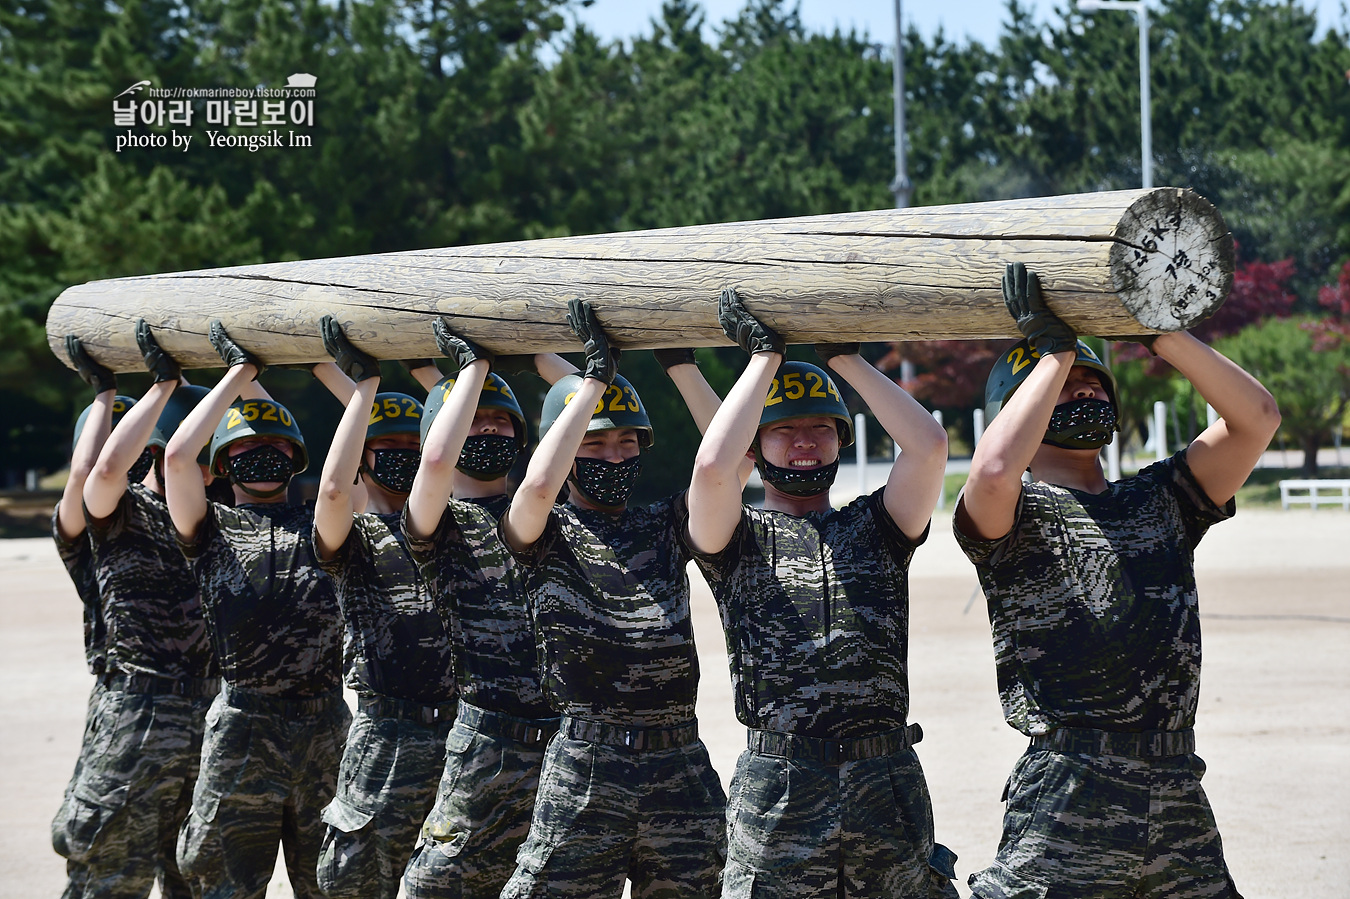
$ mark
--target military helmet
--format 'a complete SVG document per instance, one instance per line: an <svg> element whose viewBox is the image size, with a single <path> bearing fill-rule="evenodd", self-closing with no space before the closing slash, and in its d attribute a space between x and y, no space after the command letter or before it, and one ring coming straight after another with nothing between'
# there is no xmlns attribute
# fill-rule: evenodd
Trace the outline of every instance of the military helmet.
<svg viewBox="0 0 1350 899"><path fill-rule="evenodd" d="M479 395L477 407L503 410L512 418L516 443L522 449L528 441L528 430L522 409L508 383L495 373L489 372ZM428 394L420 426L420 439L424 443L433 419L446 402L456 381L456 375L450 375L443 378L432 387Z"/></svg>
<svg viewBox="0 0 1350 899"><path fill-rule="evenodd" d="M171 394L154 426L148 445L155 448L162 453L173 434L187 416L209 393L208 389L201 386L180 384ZM207 464L207 448L203 447L198 456L198 464Z"/></svg>
<svg viewBox="0 0 1350 899"><path fill-rule="evenodd" d="M210 465L212 474L218 477L228 477L227 450L230 445L249 437L279 437L291 443L294 448L292 459L293 473L300 473L308 467L308 458L304 438L293 417L285 407L275 401L263 399L238 400L229 407L214 431L210 444Z"/></svg>
<svg viewBox="0 0 1350 899"><path fill-rule="evenodd" d="M385 437L400 435L420 436L424 412L423 404L403 392L378 392L374 396L365 437L366 442Z"/></svg>
<svg viewBox="0 0 1350 899"><path fill-rule="evenodd" d="M1040 358L1039 353L1031 348L1028 339L1023 339L1011 347L998 357L991 371L986 385L985 412L986 425L991 422L1020 384L1030 375L1036 360ZM1074 365L1089 368L1100 374L1110 402L1118 414L1119 408L1116 396L1116 386L1113 375L1092 349L1080 339L1077 343Z"/></svg>
<svg viewBox="0 0 1350 899"><path fill-rule="evenodd" d="M616 376L614 381L601 396L588 425L587 432L632 428L636 430L639 446L645 448L653 445L653 430L650 419L635 388L623 376ZM544 401L540 422L540 438L544 436L579 389L584 379L580 375L572 374L559 379L550 389Z"/></svg>
<svg viewBox="0 0 1350 899"><path fill-rule="evenodd" d="M826 371L812 364L798 361L785 361L780 366L773 379L761 413L759 428L784 420L820 416L833 418L837 421L841 449L854 443L852 419L837 387Z"/></svg>
<svg viewBox="0 0 1350 899"><path fill-rule="evenodd" d="M115 395L113 399L111 426L116 427L122 418L137 402L134 398L123 395ZM78 444L81 433L93 408L93 404L89 404L80 414L75 425L72 446Z"/></svg>

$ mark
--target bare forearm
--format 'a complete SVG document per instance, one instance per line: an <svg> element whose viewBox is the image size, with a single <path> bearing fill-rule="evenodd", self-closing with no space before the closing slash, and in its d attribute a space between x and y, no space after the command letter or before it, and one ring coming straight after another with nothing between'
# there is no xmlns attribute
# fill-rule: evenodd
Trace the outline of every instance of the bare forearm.
<svg viewBox="0 0 1350 899"><path fill-rule="evenodd" d="M1245 430L1272 436L1279 423L1279 413L1271 394L1249 373L1187 332L1160 334L1152 346L1157 355L1174 366L1226 422L1230 433Z"/></svg>

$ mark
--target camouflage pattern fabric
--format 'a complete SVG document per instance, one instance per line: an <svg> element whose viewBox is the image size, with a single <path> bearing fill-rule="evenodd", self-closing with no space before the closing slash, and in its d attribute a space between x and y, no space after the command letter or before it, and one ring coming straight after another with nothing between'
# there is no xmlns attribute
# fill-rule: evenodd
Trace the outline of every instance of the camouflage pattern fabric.
<svg viewBox="0 0 1350 899"><path fill-rule="evenodd" d="M396 899L401 879L422 825L435 800L436 775L441 769L452 718L429 724L404 718L373 716L358 710L352 721L340 767L336 795L321 814L326 826L317 864L317 883L327 899Z"/></svg>
<svg viewBox="0 0 1350 899"><path fill-rule="evenodd" d="M101 521L86 516L106 630L107 669L125 674L146 674L175 679L213 677L219 673L208 640L197 583L177 547L175 533L164 498L140 484L129 484L113 514Z"/></svg>
<svg viewBox="0 0 1350 899"><path fill-rule="evenodd" d="M890 519L879 490L838 510L801 516L746 507L729 545L720 553L695 557L717 601L725 634L738 720L750 728L836 739L868 736L906 726L909 704L907 665L908 635L908 566L916 547Z"/></svg>
<svg viewBox="0 0 1350 899"><path fill-rule="evenodd" d="M428 590L451 633L456 652L460 696L471 705L521 719L536 719L557 717L545 698L523 577L497 532L497 523L510 501L504 496L462 501L452 499L436 530L427 540L408 539L408 547L419 565Z"/></svg>
<svg viewBox="0 0 1350 899"><path fill-rule="evenodd" d="M177 860L197 899L262 899L266 893L280 845L296 899L321 899L316 879L317 860L324 830L320 812L334 797L339 761L351 714L337 691L326 697L297 702L231 688L227 683L206 714L200 773L193 796L191 811L178 837Z"/></svg>
<svg viewBox="0 0 1350 899"><path fill-rule="evenodd" d="M521 719L471 707L461 699L461 712L445 742L445 763L433 810L426 820L402 882L407 899L460 899L464 897L497 898L515 869L517 851L526 838L534 807L546 740L557 729L558 719L535 720Z"/></svg>
<svg viewBox="0 0 1350 899"><path fill-rule="evenodd" d="M1002 838L994 863L968 880L974 897L994 899L1241 899L1224 862L1221 842L1210 806L1199 782L1206 765L1194 754L1156 760L1084 755L1032 749L1018 760L1005 789L1006 803Z"/></svg>
<svg viewBox="0 0 1350 899"><path fill-rule="evenodd" d="M448 633L405 542L398 513L383 515L367 513L355 515L347 539L332 559L318 562L331 578L345 628L344 653L347 686L358 693L392 697L430 705L453 703L457 697L454 653ZM440 769L438 762L429 779Z"/></svg>
<svg viewBox="0 0 1350 899"><path fill-rule="evenodd" d="M212 644L224 681L234 687L285 698L319 697L341 689L341 627L332 582L317 564L312 546L313 507L276 504L248 504L233 508L212 502L195 541L178 541L198 581Z"/></svg>
<svg viewBox="0 0 1350 899"><path fill-rule="evenodd" d="M616 515L564 505L554 506L541 539L518 559L523 569L537 636L546 691L553 708L561 714L595 722L656 727L680 724L693 719L699 671L689 606L689 588L685 566L690 557L683 538L685 511L682 495L642 507L630 508Z"/></svg>
<svg viewBox="0 0 1350 899"><path fill-rule="evenodd" d="M1184 450L1095 495L1040 483L1024 484L1011 531L999 540L978 541L956 531L958 542L974 564L987 601L993 631L998 687L1006 721L1025 735L1043 734L1060 725L1116 731L1179 730L1194 726L1200 675L1200 628L1192 552L1210 525L1234 515L1233 502L1219 508L1206 496L1189 471Z"/></svg>
<svg viewBox="0 0 1350 899"><path fill-rule="evenodd" d="M71 851L66 837L74 826L73 817L76 806L73 797L75 788L94 745L94 736L97 730L97 711L103 695L106 691L102 678L98 678L91 690L87 704L85 724L80 749L72 775L63 793L62 802L50 825L50 831L53 850L62 857L67 859L67 878L72 895L80 895L87 880L87 866L80 862L70 860Z"/></svg>
<svg viewBox="0 0 1350 899"><path fill-rule="evenodd" d="M634 751L625 747L569 738L562 731L549 742L530 832L517 857L517 868L501 895L502 899L534 897L620 897L626 878L631 881L632 899L712 899L720 893L726 843L725 794L702 741L667 749Z"/></svg>
<svg viewBox="0 0 1350 899"><path fill-rule="evenodd" d="M73 583L83 608L84 640L87 666L91 674L102 674L105 667L105 654L106 630L103 618L96 577L93 568L93 556L87 531L82 533L73 541L65 539L60 532L56 509L52 517L52 534L59 556Z"/></svg>
<svg viewBox="0 0 1350 899"><path fill-rule="evenodd" d="M828 896L864 899L956 899L954 854L934 841L932 808L923 772L913 749L902 749L888 755L830 765L809 759L789 759L747 750L738 759L727 810L728 852L722 896L726 899L772 896L784 899Z"/></svg>
<svg viewBox="0 0 1350 899"><path fill-rule="evenodd" d="M1200 631L1192 552L1210 525L1234 515L1233 501L1221 507L1212 502L1193 478L1184 450L1095 495L1039 483L1024 485L1010 534L992 541L975 540L956 530L957 540L976 567L992 621L1000 698L1008 724L1029 735L1049 734L1059 728L1094 728L1109 732L1181 731L1194 726L1200 676ZM1157 760L1033 749L1018 763L1005 790L1004 832L995 864L969 879L976 896L1236 896L1224 865L1217 830L1199 781L1204 765L1194 753Z"/></svg>
<svg viewBox="0 0 1350 899"><path fill-rule="evenodd" d="M202 719L211 699L107 689L100 698L86 754L71 795L71 810L62 840L66 849L71 876L64 897L141 897L147 895L161 872L161 896L185 899L191 895L175 861L175 840L187 814L201 751Z"/></svg>

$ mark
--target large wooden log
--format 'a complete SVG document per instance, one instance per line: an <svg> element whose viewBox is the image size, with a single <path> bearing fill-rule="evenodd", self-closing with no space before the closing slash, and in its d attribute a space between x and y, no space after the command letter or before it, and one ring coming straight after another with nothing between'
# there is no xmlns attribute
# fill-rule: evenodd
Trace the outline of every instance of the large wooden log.
<svg viewBox="0 0 1350 899"><path fill-rule="evenodd" d="M1231 288L1234 260L1233 240L1215 207L1189 190L1160 188L1007 201L712 225L238 267L91 282L65 290L50 309L47 325L49 344L64 361L63 336L76 333L99 361L120 373L144 368L134 340L134 321L146 318L164 347L188 368L220 365L206 337L210 320L220 318L234 337L270 365L325 360L317 322L326 312L337 316L357 345L383 359L436 356L431 317L444 313L458 331L500 353L578 350L579 345L564 320L569 298L592 300L613 340L625 349L728 344L716 321L719 290L735 285L751 310L793 343L854 340L995 338L1017 336L1001 300L1000 279L1006 262L1022 261L1039 274L1050 307L1083 334L1120 335L1185 329L1214 311Z"/></svg>

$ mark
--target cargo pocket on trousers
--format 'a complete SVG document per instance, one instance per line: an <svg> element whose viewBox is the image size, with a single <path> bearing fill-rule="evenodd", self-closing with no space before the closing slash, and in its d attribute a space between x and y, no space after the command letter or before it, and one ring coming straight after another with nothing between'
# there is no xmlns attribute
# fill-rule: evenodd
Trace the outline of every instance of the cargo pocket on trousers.
<svg viewBox="0 0 1350 899"><path fill-rule="evenodd" d="M129 785L123 785L108 791L92 790L85 782L76 783L71 796L72 808L67 820L66 845L70 853L68 858L79 862L88 858L100 835L106 832L116 816L126 804L129 793Z"/></svg>
<svg viewBox="0 0 1350 899"><path fill-rule="evenodd" d="M778 899L780 893L766 884L764 876L749 866L730 859L723 870L722 893L723 899Z"/></svg>
<svg viewBox="0 0 1350 899"><path fill-rule="evenodd" d="M181 873L186 877L195 877L210 881L217 879L213 871L209 869L210 860L213 856L217 866L224 861L218 853L211 853L206 847L211 834L221 798L220 794L205 788L199 780L195 790L191 809L180 830L176 850L176 858Z"/></svg>
<svg viewBox="0 0 1350 899"><path fill-rule="evenodd" d="M343 833L354 833L365 827L373 820L375 813L362 810L339 796L333 799L321 812L321 820L326 824Z"/></svg>
<svg viewBox="0 0 1350 899"><path fill-rule="evenodd" d="M970 876L968 883L972 891L972 899L1044 899L1048 891L1048 885L1040 881L1018 873L1008 868L1000 862L996 861L993 865Z"/></svg>
<svg viewBox="0 0 1350 899"><path fill-rule="evenodd" d="M931 880L930 894L931 899L958 899L959 894L953 882L957 876L955 871L956 853L940 843L935 843L928 861Z"/></svg>

